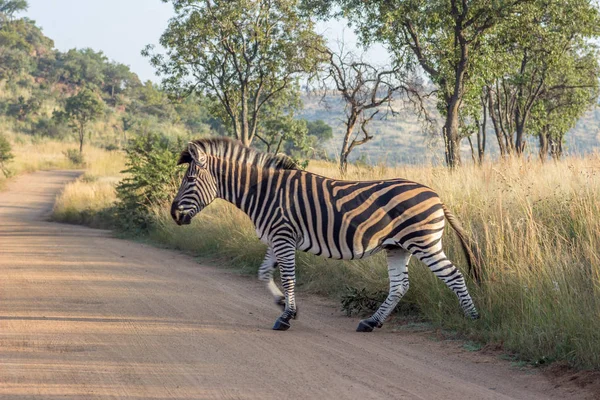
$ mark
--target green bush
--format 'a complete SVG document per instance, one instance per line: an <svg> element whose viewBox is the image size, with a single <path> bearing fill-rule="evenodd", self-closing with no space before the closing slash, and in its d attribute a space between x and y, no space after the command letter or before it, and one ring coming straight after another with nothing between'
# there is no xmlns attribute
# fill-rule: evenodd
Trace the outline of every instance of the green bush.
<svg viewBox="0 0 600 400"><path fill-rule="evenodd" d="M7 178L10 173L6 165L8 162L14 158L11 146L7 139L2 135L0 135L0 170Z"/></svg>
<svg viewBox="0 0 600 400"><path fill-rule="evenodd" d="M31 129L31 133L35 135L39 135L56 139L62 139L66 138L70 136L72 132L67 123L55 120L46 116L41 116L37 121L33 123Z"/></svg>
<svg viewBox="0 0 600 400"><path fill-rule="evenodd" d="M83 154L76 149L68 149L64 154L71 163L76 166L84 167L85 165L85 160Z"/></svg>
<svg viewBox="0 0 600 400"><path fill-rule="evenodd" d="M120 229L132 233L140 234L147 232L153 221L153 215L150 211L151 205L163 203L173 196L178 182L177 167L178 154L184 147L183 142L178 139L174 141L157 134L151 133L135 137L125 149L127 156L126 170L127 176L117 187L117 220Z"/></svg>

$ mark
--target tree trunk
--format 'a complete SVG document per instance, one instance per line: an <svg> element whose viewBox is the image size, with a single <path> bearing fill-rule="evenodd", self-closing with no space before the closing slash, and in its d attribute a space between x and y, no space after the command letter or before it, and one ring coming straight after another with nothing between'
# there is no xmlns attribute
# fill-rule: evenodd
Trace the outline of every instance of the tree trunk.
<svg viewBox="0 0 600 400"><path fill-rule="evenodd" d="M515 110L515 125L516 131L515 144L514 148L517 156L521 156L525 147L524 136L524 130L528 115L527 107L524 103L524 93L523 84L520 84L518 88L516 105ZM520 76L524 76L526 67L528 62L527 50L525 48L520 69Z"/></svg>
<svg viewBox="0 0 600 400"><path fill-rule="evenodd" d="M549 137L550 152L554 160L559 160L561 157L563 152L562 143L562 137L557 139L552 137Z"/></svg>
<svg viewBox="0 0 600 400"><path fill-rule="evenodd" d="M241 117L242 121L241 128L241 135L240 139L243 145L249 147L250 145L250 134L249 130L248 109L247 88L244 86L242 86L241 101Z"/></svg>
<svg viewBox="0 0 600 400"><path fill-rule="evenodd" d="M478 129L477 134L478 163L481 166L483 163L485 154L486 140L487 118L487 111L485 99L482 99L482 104L483 120L481 124L476 120Z"/></svg>
<svg viewBox="0 0 600 400"><path fill-rule="evenodd" d="M478 164L477 159L475 154L475 150L472 141L471 136L468 136L467 138L470 146L471 152L472 160L474 164Z"/></svg>
<svg viewBox="0 0 600 400"><path fill-rule="evenodd" d="M526 119L526 115L521 115L520 107L517 106L515 114L516 129L515 142L514 149L517 156L521 156L525 148L524 133Z"/></svg>
<svg viewBox="0 0 600 400"><path fill-rule="evenodd" d="M502 132L495 112L493 100L491 94L488 98L488 105L490 118L492 122L498 143L500 152L502 158L506 157L507 153L506 146L504 142Z"/></svg>
<svg viewBox="0 0 600 400"><path fill-rule="evenodd" d="M459 100L458 94L451 96L448 105L446 119L443 132L446 151L446 158L448 167L455 168L461 164L459 134L459 120L458 116Z"/></svg>
<svg viewBox="0 0 600 400"><path fill-rule="evenodd" d="M547 131L548 130L544 129L539 134L539 155L541 162L545 162L549 152L549 147Z"/></svg>
<svg viewBox="0 0 600 400"><path fill-rule="evenodd" d="M447 136L444 138L446 145L446 155L448 167L455 168L461 164L460 149L459 122L459 110L462 99L465 75L468 63L468 43L463 34L461 23L455 26L455 46L460 46L460 60L456 66L453 93L447 97L447 110L445 128L443 133Z"/></svg>
<svg viewBox="0 0 600 400"><path fill-rule="evenodd" d="M358 113L352 112L347 121L346 126L346 130L343 141L342 148L340 154L340 172L343 177L347 173L348 157L351 151L350 145L351 143L350 138L354 130L355 125L358 119Z"/></svg>
<svg viewBox="0 0 600 400"><path fill-rule="evenodd" d="M84 138L84 125L82 124L80 124L79 131L79 140L80 144L79 149L80 154L82 153Z"/></svg>

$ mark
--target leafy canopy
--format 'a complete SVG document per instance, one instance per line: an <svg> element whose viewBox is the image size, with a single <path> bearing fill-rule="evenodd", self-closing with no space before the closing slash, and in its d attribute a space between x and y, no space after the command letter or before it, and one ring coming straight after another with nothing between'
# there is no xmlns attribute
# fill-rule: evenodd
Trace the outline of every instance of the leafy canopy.
<svg viewBox="0 0 600 400"><path fill-rule="evenodd" d="M213 100L214 108L210 111L226 122L233 135L245 144L249 144L256 134L261 116L265 108L274 104L291 90L297 88L300 74L313 72L321 56L319 50L323 45L323 39L313 31L313 22L308 18L302 17L296 0L271 1L267 0L171 0L176 13L160 40L160 44L167 49L166 54L155 53L152 46L148 46L144 51L163 78L163 85L175 98L195 92L203 93Z"/></svg>

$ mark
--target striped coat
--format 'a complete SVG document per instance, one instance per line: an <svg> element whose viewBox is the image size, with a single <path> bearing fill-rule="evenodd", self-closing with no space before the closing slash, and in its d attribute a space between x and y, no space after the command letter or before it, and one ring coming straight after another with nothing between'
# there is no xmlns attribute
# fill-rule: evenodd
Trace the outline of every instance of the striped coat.
<svg viewBox="0 0 600 400"><path fill-rule="evenodd" d="M470 260L473 259L468 239L457 221L444 206L436 193L426 186L404 179L363 182L334 180L297 169L295 163L287 157L260 153L229 139L204 139L190 143L178 162L190 164L171 209L172 217L179 224L187 224L199 212L216 198L221 198L234 204L248 215L254 224L259 237L268 247L267 254L259 272L259 278L266 282L277 303L285 309L275 324L274 329L289 329L289 320L296 316L295 289L295 251L299 250L330 258L343 259L356 259L366 257L383 250L387 251L390 276L390 295L373 316L360 322L358 331L368 331L381 326L408 288L407 264L412 254L420 259L457 294L464 312L470 317L477 318L477 313L460 272L446 257L441 246L441 239L447 217L457 231ZM273 281L273 272L279 265L285 297Z"/></svg>

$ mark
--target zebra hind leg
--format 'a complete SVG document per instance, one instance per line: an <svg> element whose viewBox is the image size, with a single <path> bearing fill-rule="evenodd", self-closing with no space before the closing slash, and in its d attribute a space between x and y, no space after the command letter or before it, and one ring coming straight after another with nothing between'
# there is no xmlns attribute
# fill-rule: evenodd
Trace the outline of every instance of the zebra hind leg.
<svg viewBox="0 0 600 400"><path fill-rule="evenodd" d="M367 319L361 320L357 328L357 332L371 332L376 327L381 327L383 323L390 315L409 288L408 265L411 255L409 252L400 247L394 247L387 250L388 269L390 284L390 291L385 301L381 305L374 315Z"/></svg>
<svg viewBox="0 0 600 400"><path fill-rule="evenodd" d="M466 317L474 320L479 318L479 314L468 291L463 275L447 257L443 251L441 241L426 250L415 250L414 253L416 257L427 265L436 276L440 279L455 293L459 300L460 305Z"/></svg>
<svg viewBox="0 0 600 400"><path fill-rule="evenodd" d="M286 304L285 297L279 288L278 288L273 279L273 275L274 271L277 266L277 262L271 248L268 248L266 255L259 269L258 273L258 277L260 281L266 282L268 290L272 295L274 299L276 305L280 307L284 312Z"/></svg>

